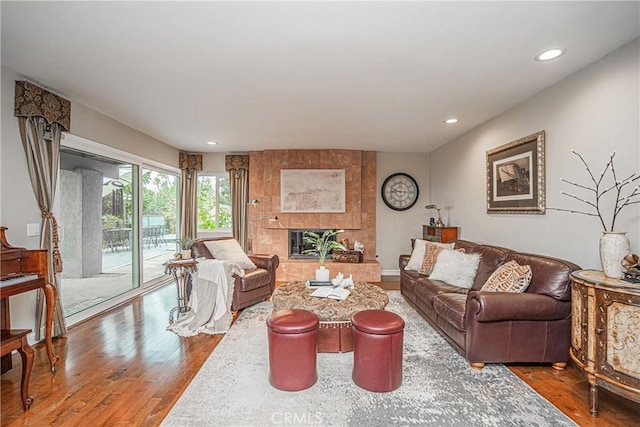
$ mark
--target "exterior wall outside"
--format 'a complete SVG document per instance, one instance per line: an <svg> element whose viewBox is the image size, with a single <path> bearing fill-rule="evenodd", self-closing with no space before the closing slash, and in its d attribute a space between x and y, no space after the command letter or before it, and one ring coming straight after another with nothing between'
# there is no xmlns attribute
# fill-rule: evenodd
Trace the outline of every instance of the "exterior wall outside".
<svg viewBox="0 0 640 427"><path fill-rule="evenodd" d="M67 254L64 260L64 270L61 277L66 278L78 278L82 277L83 263L82 238L82 178L80 172L60 169L60 198L68 201L60 205L60 217L65 219L66 226L64 238L60 244L61 253ZM68 193L63 195L63 189Z"/></svg>
<svg viewBox="0 0 640 427"><path fill-rule="evenodd" d="M450 223L461 227L463 238L474 241L508 247L520 251L540 253L570 260L586 268L600 269L598 242L602 229L597 218L583 215L547 210L545 215L486 214L485 167L485 154L487 150L542 130L546 130L546 207L581 209L585 206L559 193L563 191L577 193L576 189L560 181L561 177L587 185L589 177L576 156L571 153L572 148L582 155L595 173L600 174L612 151L616 151L615 164L619 178L640 170L640 80L640 41L636 40L457 139L432 152L430 162L432 200L450 207ZM616 222L616 229L627 231L633 253L639 253L640 237L640 203L626 207Z"/></svg>

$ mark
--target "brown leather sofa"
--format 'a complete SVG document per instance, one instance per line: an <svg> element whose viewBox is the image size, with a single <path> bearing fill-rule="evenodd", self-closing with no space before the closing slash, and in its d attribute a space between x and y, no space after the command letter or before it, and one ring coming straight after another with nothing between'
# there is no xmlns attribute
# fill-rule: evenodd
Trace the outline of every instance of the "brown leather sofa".
<svg viewBox="0 0 640 427"><path fill-rule="evenodd" d="M539 255L520 253L504 248L459 240L455 240L455 248L464 248L467 253L481 253L480 263L471 289L453 286L404 269L410 259L410 255L401 255L399 259L401 292L405 299L469 361L472 367L480 369L487 363L551 363L554 368L563 370L569 360L571 303L570 273L581 268L570 262ZM492 273L501 265L513 259L521 265L530 265L532 270L532 281L524 293L481 292L481 288Z"/></svg>
<svg viewBox="0 0 640 427"><path fill-rule="evenodd" d="M276 255L247 255L256 266L256 268L251 270L245 270L245 275L242 277L235 275L234 289L231 310L236 311L262 301L271 296L275 288L276 276L276 270L279 265L279 257ZM217 240L234 239L231 237L220 237L218 238L205 238L197 239L191 247L192 258L196 259L202 257L210 259L214 259L204 242Z"/></svg>

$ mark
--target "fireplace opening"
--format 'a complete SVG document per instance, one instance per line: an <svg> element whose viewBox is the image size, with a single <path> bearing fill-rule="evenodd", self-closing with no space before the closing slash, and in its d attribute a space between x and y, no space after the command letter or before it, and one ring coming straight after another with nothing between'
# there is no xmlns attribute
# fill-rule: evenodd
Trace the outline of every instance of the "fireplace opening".
<svg viewBox="0 0 640 427"><path fill-rule="evenodd" d="M310 231L321 235L328 229L288 229L289 253L288 255L289 259L318 259L318 255L314 253L307 254L302 252L308 249L313 249L312 245L305 243L303 239L305 231ZM331 259L331 250L329 250L326 259ZM335 236L331 236L329 240L335 241Z"/></svg>

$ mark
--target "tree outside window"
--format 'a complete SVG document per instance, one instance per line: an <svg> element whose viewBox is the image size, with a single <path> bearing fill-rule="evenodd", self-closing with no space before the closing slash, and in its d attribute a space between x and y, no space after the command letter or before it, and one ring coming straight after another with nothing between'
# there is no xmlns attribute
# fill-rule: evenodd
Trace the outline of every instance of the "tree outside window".
<svg viewBox="0 0 640 427"><path fill-rule="evenodd" d="M231 203L230 184L228 175L198 175L198 230L208 230L231 229Z"/></svg>
<svg viewBox="0 0 640 427"><path fill-rule="evenodd" d="M168 234L177 234L176 216L177 208L178 180L176 176L161 172L145 169L142 174L142 193L143 215L156 215L164 217L164 232Z"/></svg>

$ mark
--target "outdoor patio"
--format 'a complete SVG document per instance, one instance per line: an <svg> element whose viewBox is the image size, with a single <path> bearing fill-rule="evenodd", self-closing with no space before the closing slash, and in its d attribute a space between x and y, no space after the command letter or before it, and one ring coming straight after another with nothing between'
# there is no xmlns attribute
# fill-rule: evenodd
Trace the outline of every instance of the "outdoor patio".
<svg viewBox="0 0 640 427"><path fill-rule="evenodd" d="M65 317L69 316L121 294L130 291L133 285L132 274L132 252L130 248L115 251L109 248L104 248L102 256L103 273L87 278L62 278L60 290ZM164 263L173 257L176 249L175 240L175 235L168 235L156 246L144 247L143 252L144 259L143 264L143 280L148 281L164 276Z"/></svg>

